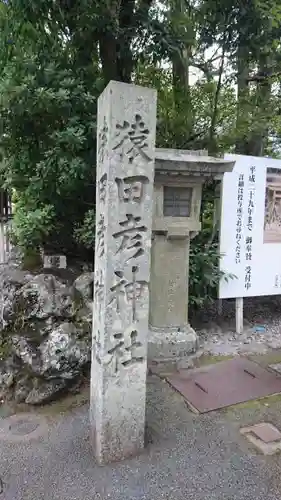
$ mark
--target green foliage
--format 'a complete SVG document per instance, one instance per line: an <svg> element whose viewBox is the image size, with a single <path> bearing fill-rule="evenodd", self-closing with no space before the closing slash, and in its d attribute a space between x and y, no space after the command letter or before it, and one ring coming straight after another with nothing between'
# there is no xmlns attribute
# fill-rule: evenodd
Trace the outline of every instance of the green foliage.
<svg viewBox="0 0 281 500"><path fill-rule="evenodd" d="M219 266L220 259L219 250L219 246L217 241L210 243L206 240L206 231L191 241L190 252L189 279L189 304L192 309L196 309L213 302L217 297L218 287L221 280L227 281L231 279L235 279L234 275L222 271Z"/></svg>
<svg viewBox="0 0 281 500"><path fill-rule="evenodd" d="M82 73L75 67L68 53L69 47L62 48L55 44L51 48L38 44L32 54L22 53L18 46L19 54L14 55L5 69L5 76L0 85L0 109L3 126L5 133L2 137L1 145L6 154L2 169L2 175L6 187L16 189L18 200L13 226L14 236L18 244L24 247L31 245L46 245L52 248L75 252L77 247L74 235L74 229L78 223L82 223L84 215L95 202L94 196L96 125L96 95L100 92L95 85L91 85L91 92L88 88Z"/></svg>
<svg viewBox="0 0 281 500"><path fill-rule="evenodd" d="M208 131L211 125L213 112L213 102L216 90L216 86L215 82L201 81L196 82L190 89L190 92L193 108L192 120L194 121L192 128L192 132L187 132L187 120L189 120L189 109L184 107L183 102L181 112L175 107L174 102L173 80L171 70L157 67L139 64L137 68L137 72L136 83L146 86L152 86L158 90L158 105L157 146L160 147L186 149L208 149L209 145L209 136ZM236 134L235 126L236 124L236 100L235 89L229 83L222 88L218 107L217 120L216 125L218 132L216 136L216 148L218 152L222 152L231 150L235 144Z"/></svg>
<svg viewBox="0 0 281 500"><path fill-rule="evenodd" d="M91 208L85 215L84 221L80 226L76 227L74 232L76 240L77 240L78 244L85 246L88 250L94 249L95 241L95 210Z"/></svg>
<svg viewBox="0 0 281 500"><path fill-rule="evenodd" d="M21 201L17 202L12 229L12 236L13 242L23 249L39 249L40 245L47 240L54 228L54 208L50 205L44 205L41 209L37 208L32 211L26 210L26 205Z"/></svg>
<svg viewBox="0 0 281 500"><path fill-rule="evenodd" d="M105 3L94 0L71 0L56 2L52 0L10 0L0 4L0 78L1 154L0 175L1 185L16 191L16 211L13 230L14 238L22 248L43 246L69 253L94 251L96 131L97 98L109 80L113 79L155 87L158 91L157 145L161 147L189 149L208 149L213 155L235 150L250 154L280 154L281 121L280 115L281 33L280 4L275 0L250 0L246 3L241 0L203 0L186 2L182 0L109 0ZM203 298L205 287L211 297L219 277L215 243L208 244L205 238L213 237L212 214L213 186L208 186L210 207L203 207L203 234L192 242L192 257L194 264L194 290ZM200 280L196 273L202 276L201 293L198 288ZM205 275L209 277L209 285L204 284ZM203 273L208 261L211 267Z"/></svg>
<svg viewBox="0 0 281 500"><path fill-rule="evenodd" d="M143 36L143 30L148 28L151 2L144 0L130 2L113 0L105 3L87 0L61 2L57 3L50 0L9 0L0 13L1 34L0 39L1 59L3 63L0 88L1 142L0 146L4 156L0 169L1 185L17 191L16 214L13 224L14 239L22 246L38 245L68 253L80 253L85 249L93 249L94 226L92 222L95 204L96 123L96 101L108 79L130 80L137 60L135 56L146 41Z"/></svg>
<svg viewBox="0 0 281 500"><path fill-rule="evenodd" d="M190 308L194 310L214 302L217 298L219 284L221 280L228 281L237 277L220 269L220 261L218 233L214 218L215 212L215 206L214 202L215 198L216 182L210 182L204 185L202 201L202 214L201 218L202 226L202 230L195 238L191 240L190 247L189 284L189 302Z"/></svg>

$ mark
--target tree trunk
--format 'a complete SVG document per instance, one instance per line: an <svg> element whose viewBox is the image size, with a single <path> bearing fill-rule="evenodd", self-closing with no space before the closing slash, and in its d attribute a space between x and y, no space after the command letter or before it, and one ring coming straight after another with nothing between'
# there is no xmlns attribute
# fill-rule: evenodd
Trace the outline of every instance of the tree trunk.
<svg viewBox="0 0 281 500"><path fill-rule="evenodd" d="M117 68L118 80L122 81L126 83L131 83L132 74L134 65L133 59L132 48L131 46L133 37L135 36L136 24L136 20L134 14L135 0L122 0L121 2L119 20L119 34L117 44L117 49L118 53L117 60Z"/></svg>
<svg viewBox="0 0 281 500"><path fill-rule="evenodd" d="M270 77L270 65L268 56L261 54L259 61L259 73L258 71L259 78L257 82L256 97L256 113L253 120L254 121L249 140L248 154L255 156L263 156L268 137L268 125L270 110L271 84Z"/></svg>
<svg viewBox="0 0 281 500"><path fill-rule="evenodd" d="M179 110L183 110L183 98L186 103L191 105L190 93L189 82L189 60L188 51L187 49L180 53L174 52L171 57L172 61L173 73L173 81L174 99L175 107Z"/></svg>
<svg viewBox="0 0 281 500"><path fill-rule="evenodd" d="M216 89L213 106L213 111L210 129L209 132L209 140L208 149L209 153L214 154L218 153L218 146L216 136L216 128L218 119L219 109L219 100L222 86L222 82L224 69L225 58L226 44L226 37L225 35L223 42L221 60L220 64L219 73Z"/></svg>
<svg viewBox="0 0 281 500"><path fill-rule="evenodd" d="M117 44L116 39L113 33L107 32L101 34L99 39L100 59L101 57L103 75L105 83L105 87L110 80L118 80L117 63Z"/></svg>
<svg viewBox="0 0 281 500"><path fill-rule="evenodd" d="M174 104L176 112L182 117L181 125L184 126L185 131L183 139L185 144L187 142L190 135L192 134L194 121L192 102L191 98L189 80L190 59L191 53L191 43L183 48L178 47L178 49L172 51L170 57L172 65L173 77L173 84ZM172 26L176 26L180 17L184 15L186 11L186 4L184 0L174 0L170 13Z"/></svg>
<svg viewBox="0 0 281 500"><path fill-rule="evenodd" d="M111 80L123 81L129 84L132 80L132 76L136 63L133 57L132 46L133 39L140 34L139 29L146 23L153 0L110 0L110 7L106 9L106 18L108 21L106 28L100 33L99 42L100 54L105 85Z"/></svg>
<svg viewBox="0 0 281 500"><path fill-rule="evenodd" d="M238 154L248 154L249 119L249 94L248 81L250 69L249 66L249 55L248 48L241 43L238 47L237 54L237 106L236 129L236 143L235 152Z"/></svg>

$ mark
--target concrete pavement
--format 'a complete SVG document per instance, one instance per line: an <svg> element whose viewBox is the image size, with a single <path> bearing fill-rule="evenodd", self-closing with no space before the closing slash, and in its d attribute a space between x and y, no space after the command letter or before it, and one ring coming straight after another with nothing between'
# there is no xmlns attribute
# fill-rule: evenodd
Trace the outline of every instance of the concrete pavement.
<svg viewBox="0 0 281 500"><path fill-rule="evenodd" d="M147 448L139 457L114 465L99 467L95 464L89 439L88 416L88 404L73 408L64 408L61 403L37 412L44 423L34 439L0 439L0 475L4 483L4 491L0 497L6 500L97 500L101 499L128 500L239 500L281 500L281 456L265 457L257 453L239 432L240 427L264 420L271 422L281 429L281 398L276 396L264 401L250 403L202 416L191 413L181 396L165 382L154 375L148 377L147 400Z"/></svg>

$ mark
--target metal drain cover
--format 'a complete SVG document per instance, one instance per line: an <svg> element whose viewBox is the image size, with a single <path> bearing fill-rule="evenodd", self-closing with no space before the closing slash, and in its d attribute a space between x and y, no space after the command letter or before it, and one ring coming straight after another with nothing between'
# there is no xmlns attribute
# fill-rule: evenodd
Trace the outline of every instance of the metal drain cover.
<svg viewBox="0 0 281 500"><path fill-rule="evenodd" d="M12 441L23 440L30 440L28 439L39 437L46 428L46 424L45 419L40 416L32 414L16 414L6 418L0 419L0 439Z"/></svg>
<svg viewBox="0 0 281 500"><path fill-rule="evenodd" d="M174 388L180 392L192 408L200 413L203 413L251 400L265 397L277 393L281 393L281 378L274 373L263 368L257 364L242 357L238 357L231 360L225 361L199 369L191 370L182 370L178 373L168 377L167 380Z"/></svg>
<svg viewBox="0 0 281 500"><path fill-rule="evenodd" d="M281 434L279 430L274 426L270 423L266 422L262 422L251 426L240 429L240 433L246 437L259 451L266 455L272 455L276 453L280 453L281 447Z"/></svg>
<svg viewBox="0 0 281 500"><path fill-rule="evenodd" d="M39 422L32 420L22 418L10 424L10 432L15 435L20 436L28 435L29 434L35 431L39 426Z"/></svg>

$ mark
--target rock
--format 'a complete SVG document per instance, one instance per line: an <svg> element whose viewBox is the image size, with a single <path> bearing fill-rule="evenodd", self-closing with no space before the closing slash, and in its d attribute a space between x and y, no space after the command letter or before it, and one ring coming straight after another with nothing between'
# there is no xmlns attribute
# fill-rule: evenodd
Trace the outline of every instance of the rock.
<svg viewBox="0 0 281 500"><path fill-rule="evenodd" d="M93 299L94 277L94 272L85 272L74 281L74 287L79 293L82 296L84 307L83 309L80 309L80 313L83 317L86 322L91 325L92 324L93 306Z"/></svg>
<svg viewBox="0 0 281 500"><path fill-rule="evenodd" d="M25 400L25 403L35 405L47 403L55 399L66 387L66 383L62 380L54 380L50 381L44 381L38 384L38 387L34 387L29 393Z"/></svg>
<svg viewBox="0 0 281 500"><path fill-rule="evenodd" d="M83 379L85 370L89 365L91 354L91 338L93 273L84 273L76 279L73 286L72 281L50 273L36 275L13 268L0 274L0 309L3 321L0 330L0 394L1 398L11 393L17 402L26 402L30 404L39 404L50 401L63 391L72 390L73 386L78 387Z"/></svg>
<svg viewBox="0 0 281 500"><path fill-rule="evenodd" d="M49 378L56 377L67 380L72 380L78 375L86 364L90 362L90 355L91 349L89 340L78 339L78 330L72 323L63 323L50 334L48 338L40 347L42 363L42 374Z"/></svg>
<svg viewBox="0 0 281 500"><path fill-rule="evenodd" d="M29 375L24 375L20 377L19 377L15 385L14 392L14 399L16 403L21 404L19 403L24 403L29 394L32 389L32 380Z"/></svg>
<svg viewBox="0 0 281 500"><path fill-rule="evenodd" d="M5 374L4 383L5 384L7 388L9 388L13 385L15 378L14 373L9 373L9 372Z"/></svg>
<svg viewBox="0 0 281 500"><path fill-rule="evenodd" d="M22 315L25 320L35 319L40 320L46 319L50 317L61 318L72 318L75 314L75 304L73 290L55 276L51 275L39 274L41 275L36 276L16 292L13 302L13 311L11 311L10 318L15 319L15 315Z"/></svg>
<svg viewBox="0 0 281 500"><path fill-rule="evenodd" d="M33 276L29 271L25 271L13 267L11 268L8 266L4 266L4 268L0 271L1 283L3 289L7 291L9 291L13 286L16 290L18 289L30 281L33 277Z"/></svg>
<svg viewBox="0 0 281 500"><path fill-rule="evenodd" d="M40 375L42 371L42 363L40 358L40 354L37 347L29 343L28 339L24 337L12 336L12 343L14 348L13 351L16 355L22 362L26 366L36 375Z"/></svg>
<svg viewBox="0 0 281 500"><path fill-rule="evenodd" d="M276 363L278 364L273 364L269 365L269 367L270 369L276 371L280 376L281 372L281 363Z"/></svg>
<svg viewBox="0 0 281 500"><path fill-rule="evenodd" d="M281 339L271 339L271 340L267 342L267 345L272 349L280 349L281 345Z"/></svg>
<svg viewBox="0 0 281 500"><path fill-rule="evenodd" d="M11 361L9 364L9 360L6 360L6 361L2 363L2 366L0 370L0 399L1 399L6 396L5 395L8 390L12 387L15 381L15 374Z"/></svg>
<svg viewBox="0 0 281 500"><path fill-rule="evenodd" d="M189 369L193 369L194 367L194 362L192 358L186 358L179 360L176 365L178 371L183 370Z"/></svg>
<svg viewBox="0 0 281 500"><path fill-rule="evenodd" d="M0 332L9 323L12 306L16 292L24 285L28 283L33 277L29 272L19 270L13 267L5 266L0 272Z"/></svg>
<svg viewBox="0 0 281 500"><path fill-rule="evenodd" d="M13 335L12 339L13 351L22 363L20 374L28 369L28 377L19 378L15 390L15 399L19 402L24 401L29 404L38 404L49 401L53 397L60 391L72 385L74 380L77 385L80 376L83 377L83 371L90 361L91 347L90 338L85 338L72 323L66 322L55 328L43 342L37 346L29 342L27 338ZM0 386L4 384L7 386L7 381L0 380Z"/></svg>
<svg viewBox="0 0 281 500"><path fill-rule="evenodd" d="M94 277L94 273L92 272L87 272L85 273L84 273L75 280L73 285L80 293L85 301L93 301L93 297Z"/></svg>

